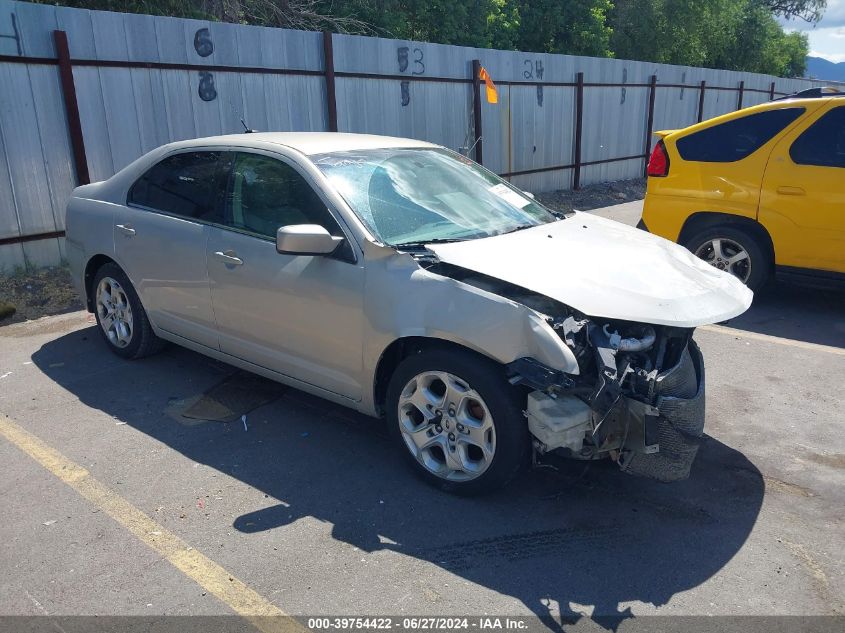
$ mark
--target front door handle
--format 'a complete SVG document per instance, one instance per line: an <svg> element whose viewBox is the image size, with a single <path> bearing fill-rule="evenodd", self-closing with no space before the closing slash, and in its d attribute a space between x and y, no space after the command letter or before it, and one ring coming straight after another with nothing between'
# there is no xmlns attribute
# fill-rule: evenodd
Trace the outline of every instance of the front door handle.
<svg viewBox="0 0 845 633"><path fill-rule="evenodd" d="M136 231L130 225L119 224L115 227L122 232L125 236L130 237L135 235Z"/></svg>
<svg viewBox="0 0 845 633"><path fill-rule="evenodd" d="M799 196L805 195L805 191L803 188L794 186L781 186L777 188L777 193L782 195L786 195Z"/></svg>
<svg viewBox="0 0 845 633"><path fill-rule="evenodd" d="M238 266L243 264L243 260L238 257L234 251L229 250L224 252L222 251L218 251L214 253L215 257L229 265L236 265Z"/></svg>

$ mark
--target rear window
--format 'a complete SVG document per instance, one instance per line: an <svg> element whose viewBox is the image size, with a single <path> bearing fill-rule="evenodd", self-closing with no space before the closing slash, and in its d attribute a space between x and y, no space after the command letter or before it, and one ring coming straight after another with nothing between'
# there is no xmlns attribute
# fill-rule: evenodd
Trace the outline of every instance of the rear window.
<svg viewBox="0 0 845 633"><path fill-rule="evenodd" d="M827 113L809 127L793 144L790 149L790 155L793 161L798 164L831 167L845 167L845 107L837 107Z"/></svg>
<svg viewBox="0 0 845 633"><path fill-rule="evenodd" d="M751 155L804 113L804 108L781 108L752 114L707 128L679 139L676 144L679 153L684 160L703 162L733 162L741 160Z"/></svg>
<svg viewBox="0 0 845 633"><path fill-rule="evenodd" d="M189 218L219 222L219 206L217 202L217 178L221 153L204 151L180 153L169 157L158 163L147 172L134 184L129 193L128 203Z"/></svg>

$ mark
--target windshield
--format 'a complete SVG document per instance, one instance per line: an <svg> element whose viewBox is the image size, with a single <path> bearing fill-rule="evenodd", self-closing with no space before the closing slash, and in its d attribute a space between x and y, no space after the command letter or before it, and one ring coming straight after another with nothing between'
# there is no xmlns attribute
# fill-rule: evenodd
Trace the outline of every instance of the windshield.
<svg viewBox="0 0 845 633"><path fill-rule="evenodd" d="M312 160L331 182L372 233L384 243L395 246L432 242L465 240L491 236L551 222L557 219L553 214L522 192L463 156L442 149L428 148L390 148L332 153L312 156Z"/></svg>

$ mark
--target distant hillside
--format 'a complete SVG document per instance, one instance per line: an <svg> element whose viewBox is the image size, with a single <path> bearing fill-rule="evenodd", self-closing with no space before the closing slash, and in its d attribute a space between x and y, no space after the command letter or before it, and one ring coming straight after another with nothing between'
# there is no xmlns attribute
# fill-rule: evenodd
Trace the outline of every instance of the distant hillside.
<svg viewBox="0 0 845 633"><path fill-rule="evenodd" d="M807 67L805 75L811 78L815 78L823 80L845 81L845 62L835 63L825 59L817 57L807 56Z"/></svg>

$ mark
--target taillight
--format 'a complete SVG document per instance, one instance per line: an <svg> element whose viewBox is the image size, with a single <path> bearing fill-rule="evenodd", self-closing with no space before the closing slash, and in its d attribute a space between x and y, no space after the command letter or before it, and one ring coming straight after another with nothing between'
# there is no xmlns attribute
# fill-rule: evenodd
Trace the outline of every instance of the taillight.
<svg viewBox="0 0 845 633"><path fill-rule="evenodd" d="M647 175L650 177L664 177L668 175L669 167L669 158L664 144L661 139L655 146L650 158L647 169Z"/></svg>

